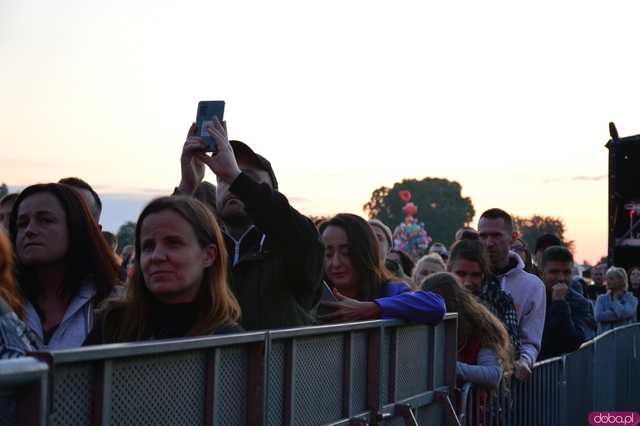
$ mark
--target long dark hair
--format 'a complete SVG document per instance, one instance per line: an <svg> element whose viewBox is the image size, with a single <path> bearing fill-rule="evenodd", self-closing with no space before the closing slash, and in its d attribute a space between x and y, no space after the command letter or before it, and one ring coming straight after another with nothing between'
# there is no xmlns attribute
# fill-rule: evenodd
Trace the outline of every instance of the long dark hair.
<svg viewBox="0 0 640 426"><path fill-rule="evenodd" d="M95 298L96 304L105 299L112 291L118 280L118 266L111 249L103 238L98 226L80 195L71 188L61 184L54 183L31 185L20 193L13 208L10 219L10 236L17 256L17 264L16 273L18 282L28 300L35 301L39 284L34 269L21 264L16 248L17 228L17 219L21 203L29 197L35 194L45 192L54 196L60 203L65 212L69 246L68 252L64 260L65 267L64 278L63 297L73 297L87 279L91 280L95 287L96 293Z"/></svg>
<svg viewBox="0 0 640 426"><path fill-rule="evenodd" d="M349 246L349 258L360 280L360 284L358 300L369 301L384 296L384 285L394 278L385 267L380 255L378 241L370 225L362 218L352 214L342 213L321 224L319 229L320 235L330 226L335 226L344 230L347 235Z"/></svg>
<svg viewBox="0 0 640 426"><path fill-rule="evenodd" d="M137 341L151 338L153 333L152 314L152 307L155 297L146 286L140 263L141 255L141 243L140 239L141 229L145 219L149 215L163 211L175 212L191 225L201 247L204 248L211 244L217 245L218 255L213 264L204 270L201 285L196 298L197 320L187 335L193 336L210 334L219 327L226 323L238 321L240 314L240 308L236 299L228 286L227 267L227 255L223 237L217 221L209 209L202 203L190 197L173 196L159 198L151 201L143 210L137 222L135 234L135 257L133 274L127 286L126 299L110 303L106 310L104 335L106 342L116 342ZM112 312L120 314L116 317L110 318Z"/></svg>
<svg viewBox="0 0 640 426"><path fill-rule="evenodd" d="M431 275L425 279L421 286L422 290L436 293L442 296L445 301L447 312L458 312L458 342L463 344L471 338L478 338L482 347L490 348L494 350L504 370L503 376L507 378L511 375L513 367L514 350L506 328L500 320L459 283L454 274L443 272Z"/></svg>

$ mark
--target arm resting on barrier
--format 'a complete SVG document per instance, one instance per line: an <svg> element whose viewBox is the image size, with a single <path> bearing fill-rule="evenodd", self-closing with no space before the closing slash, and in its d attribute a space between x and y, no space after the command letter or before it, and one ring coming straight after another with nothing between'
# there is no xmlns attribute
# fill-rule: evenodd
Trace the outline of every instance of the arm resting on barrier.
<svg viewBox="0 0 640 426"><path fill-rule="evenodd" d="M465 382L469 382L483 386L494 387L498 386L502 377L502 369L500 365L496 354L494 350L487 348L483 348L478 352L477 365L472 365L461 362L456 362L456 372L459 379Z"/></svg>
<svg viewBox="0 0 640 426"><path fill-rule="evenodd" d="M418 291L414 292L406 292L393 296L376 299L375 302L380 306L382 319L401 319L406 321L424 324L436 324L443 320L446 310L444 299L439 295L433 292Z"/></svg>

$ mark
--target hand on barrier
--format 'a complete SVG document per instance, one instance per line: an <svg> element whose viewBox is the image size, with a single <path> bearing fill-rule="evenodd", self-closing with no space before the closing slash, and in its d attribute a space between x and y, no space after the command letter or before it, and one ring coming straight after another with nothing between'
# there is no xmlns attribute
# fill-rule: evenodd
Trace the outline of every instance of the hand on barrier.
<svg viewBox="0 0 640 426"><path fill-rule="evenodd" d="M521 359L514 362L514 377L521 381L526 381L531 374L531 370L526 361Z"/></svg>
<svg viewBox="0 0 640 426"><path fill-rule="evenodd" d="M364 320L379 319L381 315L381 311L379 305L374 302L361 302L344 296L335 289L334 294L338 302L321 302L320 306L330 311L330 313L317 317L322 323L336 323L360 321Z"/></svg>

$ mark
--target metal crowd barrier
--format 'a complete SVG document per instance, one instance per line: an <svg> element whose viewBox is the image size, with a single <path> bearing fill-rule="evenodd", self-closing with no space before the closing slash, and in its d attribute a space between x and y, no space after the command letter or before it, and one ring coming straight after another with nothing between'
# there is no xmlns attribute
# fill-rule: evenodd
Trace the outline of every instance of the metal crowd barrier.
<svg viewBox="0 0 640 426"><path fill-rule="evenodd" d="M10 365L0 362L0 388L11 396L17 407L31 407L27 416L24 411L16 410L15 416L1 424L80 425L175 425L239 425L394 424L457 424L451 396L455 386L455 364L457 349L457 314L448 314L438 326L414 325L388 320L259 332L234 335L99 346L32 354L33 358L11 361L38 367L40 374L37 388L43 398L36 403L33 395L10 391L34 378L31 372L5 374Z"/></svg>
<svg viewBox="0 0 640 426"><path fill-rule="evenodd" d="M463 385L459 417L463 425L506 426L534 426L587 424L589 413L596 411L638 411L640 405L640 322L609 331L584 344L575 352L536 363L529 379L524 382L513 379L507 392L501 387L488 397L486 390L467 383ZM486 398L486 403L479 402Z"/></svg>
<svg viewBox="0 0 640 426"><path fill-rule="evenodd" d="M46 424L45 417L41 415L46 411L47 406L48 376L48 368L46 364L33 358L19 358L8 360L0 361L0 426L9 426L15 424L19 420L24 424L30 424L42 426Z"/></svg>

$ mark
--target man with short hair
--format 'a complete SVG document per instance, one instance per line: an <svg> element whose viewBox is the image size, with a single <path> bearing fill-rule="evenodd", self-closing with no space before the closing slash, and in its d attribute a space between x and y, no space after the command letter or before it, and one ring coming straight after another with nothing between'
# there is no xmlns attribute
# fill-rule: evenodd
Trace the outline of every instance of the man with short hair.
<svg viewBox="0 0 640 426"><path fill-rule="evenodd" d="M586 287L587 291L587 297L594 302L596 301L598 296L606 293L607 289L604 283L605 274L608 266L604 263L599 263L591 268L591 277L594 284Z"/></svg>
<svg viewBox="0 0 640 426"><path fill-rule="evenodd" d="M544 359L554 357L577 350L581 344L595 336L596 326L592 306L590 302L570 287L572 277L573 257L571 253L566 247L553 246L546 249L543 254L540 267L546 291L547 307L540 359Z"/></svg>
<svg viewBox="0 0 640 426"><path fill-rule="evenodd" d="M458 241L462 239L478 240L479 239L477 231L473 228L469 226L465 226L463 227L458 229L455 234L455 241Z"/></svg>
<svg viewBox="0 0 640 426"><path fill-rule="evenodd" d="M9 193L0 199L0 231L5 232L8 236L9 230L9 225L10 215L14 204L18 197L18 193Z"/></svg>
<svg viewBox="0 0 640 426"><path fill-rule="evenodd" d="M291 206L285 196L278 191L278 184L270 162L241 141L229 141L221 123L216 118L207 130L216 143L216 151L209 155L205 152L207 146L204 140L196 135L195 122L191 127L181 155L182 179L175 193L191 195L204 176L204 164L217 176L217 213L222 226L230 263L231 287L242 309L241 324L245 330L270 329L311 325L315 323L315 309L322 293L321 283L324 255L324 248L315 225Z"/></svg>
<svg viewBox="0 0 640 426"><path fill-rule="evenodd" d="M538 277L525 271L522 259L515 253L510 251L511 244L518 237L513 228L513 222L510 215L503 210L494 208L486 211L482 214L478 223L478 231L480 240L487 249L491 263L493 274L500 282L500 286L504 291L512 296L516 309L521 348L520 357L514 364L514 375L521 380L525 380L530 373L539 353L544 325L546 302L544 291L544 285Z"/></svg>
<svg viewBox="0 0 640 426"><path fill-rule="evenodd" d="M539 268L541 263L542 257L543 252L549 247L554 246L562 246L563 244L559 237L553 234L548 233L542 235L536 239L534 250L534 262L537 268Z"/></svg>
<svg viewBox="0 0 640 426"><path fill-rule="evenodd" d="M58 183L71 187L79 193L89 209L90 212L96 223L101 230L100 219L102 208L102 202L99 196L87 182L77 177L67 177L59 180Z"/></svg>

